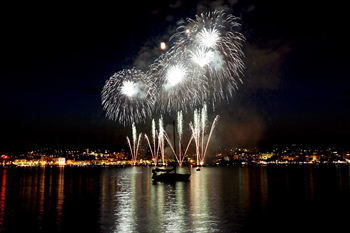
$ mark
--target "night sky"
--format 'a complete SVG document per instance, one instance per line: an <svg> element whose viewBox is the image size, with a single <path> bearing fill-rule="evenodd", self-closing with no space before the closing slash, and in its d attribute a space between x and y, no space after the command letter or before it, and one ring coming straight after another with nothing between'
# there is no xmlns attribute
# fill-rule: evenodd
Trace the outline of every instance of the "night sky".
<svg viewBox="0 0 350 233"><path fill-rule="evenodd" d="M330 146L334 145L349 146L350 139L349 114L350 101L349 74L348 70L350 66L346 6L335 1L250 1L246 0L214 1L142 1L128 1L106 5L88 2L81 5L50 3L35 6L33 2L17 3L1 8L1 42L0 129L0 153L16 152L44 147L65 148L117 148L126 147L125 137L131 134L131 127L126 127L107 119L101 105L101 91L105 83L113 73L133 67L144 70L163 52L158 48L161 41L169 42L170 37L175 31L178 21L207 11L223 10L241 18L241 32L247 39L243 45L245 66L243 82L228 103L217 104L215 111L210 110L209 120L220 114L220 120L213 137L213 148L220 147L254 146L267 144L296 143ZM150 133L150 118L147 125L137 125L140 132ZM171 124L171 117L165 116L166 124ZM190 114L184 118L192 119Z"/></svg>

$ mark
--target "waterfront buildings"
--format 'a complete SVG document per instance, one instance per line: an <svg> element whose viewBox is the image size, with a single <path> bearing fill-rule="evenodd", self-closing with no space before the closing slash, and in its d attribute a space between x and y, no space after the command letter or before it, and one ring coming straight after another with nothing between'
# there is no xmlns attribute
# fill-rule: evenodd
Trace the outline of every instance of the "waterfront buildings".
<svg viewBox="0 0 350 233"><path fill-rule="evenodd" d="M278 164L337 164L350 163L350 152L347 150L341 150L335 147L321 148L308 148L294 144L288 147L277 147L269 151L260 149L248 149L236 148L224 149L218 148L217 152L206 157L206 165L255 165ZM41 149L24 154L12 156L6 154L0 156L0 165L5 166L128 166L133 164L131 156L128 152L123 151L117 152L112 152L108 150L91 150L87 149L81 150L55 150L48 148L41 148ZM154 165L154 161L152 161L152 156L148 155L146 150L142 153L138 155L137 165ZM195 165L196 155L189 153L185 164ZM172 162L172 157L163 162Z"/></svg>

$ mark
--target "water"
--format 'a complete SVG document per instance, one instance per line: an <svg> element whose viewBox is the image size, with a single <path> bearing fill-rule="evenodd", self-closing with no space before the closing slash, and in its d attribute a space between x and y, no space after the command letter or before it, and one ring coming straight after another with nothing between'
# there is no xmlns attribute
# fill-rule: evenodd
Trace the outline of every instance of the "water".
<svg viewBox="0 0 350 233"><path fill-rule="evenodd" d="M198 172L193 169L190 181L169 184L163 183L152 183L151 178L151 168L143 167L113 168L89 168L85 167L67 168L13 168L0 170L0 231L5 232L169 232L250 232L263 231L276 232L313 231L324 232L345 229L348 225L350 201L350 166L270 166L272 167L207 167Z"/></svg>

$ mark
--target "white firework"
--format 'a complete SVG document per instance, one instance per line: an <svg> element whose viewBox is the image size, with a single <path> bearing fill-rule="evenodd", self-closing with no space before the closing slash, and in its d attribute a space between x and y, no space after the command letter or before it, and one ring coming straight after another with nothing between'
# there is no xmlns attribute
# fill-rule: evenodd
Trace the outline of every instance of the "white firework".
<svg viewBox="0 0 350 233"><path fill-rule="evenodd" d="M166 112L191 111L198 104L202 102L207 89L207 83L206 78L198 65L193 66L193 63L188 61L187 53L170 49L169 51L158 58L150 67L148 75L154 79L158 89L158 102L156 105L160 107L160 112L164 113Z"/></svg>
<svg viewBox="0 0 350 233"><path fill-rule="evenodd" d="M166 75L166 88L170 86L171 87L173 87L177 85L181 85L182 82L184 82L189 72L188 73L188 69L185 65L181 64L176 64L168 69Z"/></svg>
<svg viewBox="0 0 350 233"><path fill-rule="evenodd" d="M182 22L171 39L175 39L173 46L168 49L163 41L160 46L162 50L167 49L165 53L155 60L146 73L135 69L121 71L113 75L106 83L102 92L102 104L108 118L127 124L145 122L146 118L151 116L154 110L163 113L170 112L174 113L179 111L188 112L207 103L214 105L218 101L228 101L238 87L244 69L242 45L246 38L239 32L240 25L238 18L230 14L226 15L223 11L214 11L196 15L195 19L188 19Z"/></svg>
<svg viewBox="0 0 350 233"><path fill-rule="evenodd" d="M216 49L216 48L218 45L220 38L220 34L218 30L214 28L215 29L209 28L211 29L204 28L197 34L196 39L196 43L197 43L202 47Z"/></svg>
<svg viewBox="0 0 350 233"><path fill-rule="evenodd" d="M238 87L237 81L242 82L241 76L245 67L242 59L243 55L242 48L242 43L245 39L243 35L238 32L239 27L238 18L231 15L227 15L222 11L215 11L197 15L195 20L191 19L187 19L183 24L179 26L177 32L171 37L177 39L174 43L174 51L181 51L187 54L188 58L186 58L187 62L191 62L202 68L201 72L201 76L205 76L208 88L204 97L206 101L213 103L219 100L227 100Z"/></svg>
<svg viewBox="0 0 350 233"><path fill-rule="evenodd" d="M125 138L127 138L127 142L129 146L132 158L133 164L134 165L136 165L137 161L138 152L140 143L140 140L142 135L140 132L138 139L137 137L137 133L135 123L133 123L132 126L132 144L128 136Z"/></svg>
<svg viewBox="0 0 350 233"><path fill-rule="evenodd" d="M127 124L145 122L146 118L152 114L152 109L154 108L155 96L156 92L155 91L156 87L146 74L141 71L134 69L125 69L116 73L107 80L102 91L102 104L108 118L112 120L115 120L125 125Z"/></svg>
<svg viewBox="0 0 350 233"><path fill-rule="evenodd" d="M211 50L210 50L203 48L198 48L194 50L189 50L189 56L192 62L199 65L202 68L208 65L214 61L214 52Z"/></svg>
<svg viewBox="0 0 350 233"><path fill-rule="evenodd" d="M122 94L128 96L128 97L132 97L136 95L138 92L137 84L132 81L127 81L123 82L121 87L120 89Z"/></svg>

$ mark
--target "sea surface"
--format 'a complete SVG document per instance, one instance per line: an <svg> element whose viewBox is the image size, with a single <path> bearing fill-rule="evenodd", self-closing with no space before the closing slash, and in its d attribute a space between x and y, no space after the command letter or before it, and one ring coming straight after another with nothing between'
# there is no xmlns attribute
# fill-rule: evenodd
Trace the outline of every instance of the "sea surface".
<svg viewBox="0 0 350 233"><path fill-rule="evenodd" d="M336 166L332 165L294 165L292 166L255 166L205 167L200 171L191 168L192 175L188 182L166 183L153 183L151 179L152 167L99 168L85 167L26 167L0 169L0 232L7 232L299 232L333 232L348 231L350 218L350 172L349 165ZM180 172L187 172L189 168L181 168Z"/></svg>

